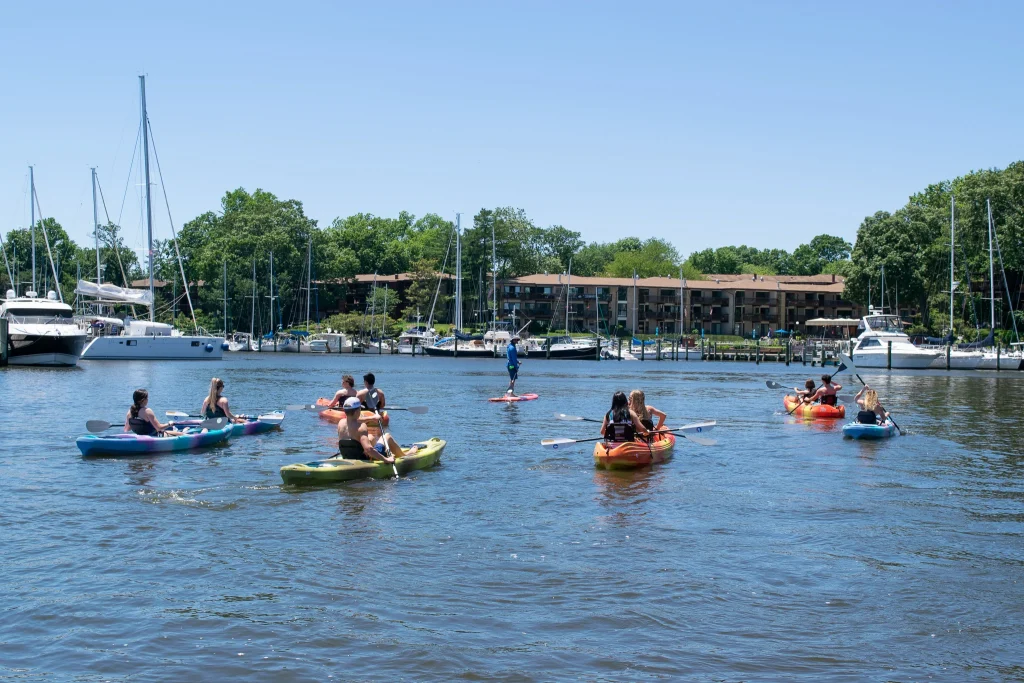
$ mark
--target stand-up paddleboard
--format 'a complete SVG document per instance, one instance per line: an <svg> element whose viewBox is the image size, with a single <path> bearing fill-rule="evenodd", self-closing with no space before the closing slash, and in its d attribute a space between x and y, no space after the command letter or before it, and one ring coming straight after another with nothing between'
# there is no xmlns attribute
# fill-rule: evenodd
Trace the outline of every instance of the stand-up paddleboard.
<svg viewBox="0 0 1024 683"><path fill-rule="evenodd" d="M530 401L539 398L539 395L534 393L528 393L516 396L505 396L487 399L491 402L504 402L509 403L513 402Z"/></svg>

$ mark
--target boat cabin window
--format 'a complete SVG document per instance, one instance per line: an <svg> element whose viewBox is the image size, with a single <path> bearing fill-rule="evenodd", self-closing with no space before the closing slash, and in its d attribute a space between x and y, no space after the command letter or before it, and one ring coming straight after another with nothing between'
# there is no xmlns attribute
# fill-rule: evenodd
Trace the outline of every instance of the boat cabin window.
<svg viewBox="0 0 1024 683"><path fill-rule="evenodd" d="M870 328L875 331L898 333L902 333L903 331L898 317L893 315L880 315L876 316L869 316L862 320L858 327L858 331L865 331L865 321Z"/></svg>
<svg viewBox="0 0 1024 683"><path fill-rule="evenodd" d="M862 342L858 345L858 349L862 349L870 347L880 347L881 343L879 339L871 337L860 341Z"/></svg>
<svg viewBox="0 0 1024 683"><path fill-rule="evenodd" d="M43 324L57 322L69 321L73 318L71 310L49 309L44 308L40 309L34 308L8 307L6 313L8 318L15 318L23 324Z"/></svg>

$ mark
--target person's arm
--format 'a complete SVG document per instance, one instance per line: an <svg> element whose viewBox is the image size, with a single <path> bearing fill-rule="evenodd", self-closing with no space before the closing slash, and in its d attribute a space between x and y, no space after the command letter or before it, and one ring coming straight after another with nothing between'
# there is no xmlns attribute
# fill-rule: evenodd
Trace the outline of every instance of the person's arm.
<svg viewBox="0 0 1024 683"><path fill-rule="evenodd" d="M842 390L843 387L844 386L836 382L834 382L832 383L836 393L837 393Z"/></svg>
<svg viewBox="0 0 1024 683"><path fill-rule="evenodd" d="M221 397L218 402L218 406L222 409L226 417L229 421L239 423L244 421L242 419L232 414L229 407L229 400L225 397Z"/></svg>
<svg viewBox="0 0 1024 683"><path fill-rule="evenodd" d="M208 396L204 397L199 414L202 419L205 419L206 416L206 412L208 404Z"/></svg>
<svg viewBox="0 0 1024 683"><path fill-rule="evenodd" d="M126 433L131 431L129 423L131 416L131 411L129 410L126 414L123 430Z"/></svg>
<svg viewBox="0 0 1024 683"><path fill-rule="evenodd" d="M867 389L867 385L863 385L858 393L854 396L855 401L859 401L862 397Z"/></svg>
<svg viewBox="0 0 1024 683"><path fill-rule="evenodd" d="M667 418L667 414L651 406L647 406L647 409L650 414L658 418L658 420L655 426L655 430L660 430L664 425Z"/></svg>
<svg viewBox="0 0 1024 683"><path fill-rule="evenodd" d="M334 397L328 406L329 409L340 408L345 390L340 390L335 393Z"/></svg>
<svg viewBox="0 0 1024 683"><path fill-rule="evenodd" d="M378 389L374 389L377 391L378 409L379 412L384 409L386 405L386 399L385 395L383 391Z"/></svg>
<svg viewBox="0 0 1024 683"><path fill-rule="evenodd" d="M167 430L171 427L171 423L165 424L161 424L157 418L153 410L147 407L145 411L145 419L155 428L158 433L161 433Z"/></svg>
<svg viewBox="0 0 1024 683"><path fill-rule="evenodd" d="M394 458L380 453L375 449L366 432L361 430L359 436L359 440L364 450L365 455L372 460L384 461L390 464L394 463Z"/></svg>
<svg viewBox="0 0 1024 683"><path fill-rule="evenodd" d="M601 431L601 435L603 436L606 434L608 425L608 415L606 414L603 419Z"/></svg>
<svg viewBox="0 0 1024 683"><path fill-rule="evenodd" d="M823 394L824 387L819 387L813 394L806 397L805 402L808 403L812 403L819 400Z"/></svg>

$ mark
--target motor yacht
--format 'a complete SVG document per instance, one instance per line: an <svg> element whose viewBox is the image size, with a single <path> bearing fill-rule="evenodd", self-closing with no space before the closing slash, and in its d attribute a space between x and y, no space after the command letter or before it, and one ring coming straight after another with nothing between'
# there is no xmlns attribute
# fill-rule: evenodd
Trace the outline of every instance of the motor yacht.
<svg viewBox="0 0 1024 683"><path fill-rule="evenodd" d="M871 368L915 369L928 368L940 357L940 352L933 349L925 349L915 346L904 332L898 316L887 314L871 314L862 318L858 326L859 334L853 345L851 356L857 366ZM891 367L889 357L890 342L891 344Z"/></svg>
<svg viewBox="0 0 1024 683"><path fill-rule="evenodd" d="M76 324L71 307L59 301L55 291L48 292L46 298L39 298L35 292L30 291L23 297L17 297L15 290L8 290L4 301L0 308L0 317L8 319L8 361L10 365L47 366L76 366L88 339L87 333Z"/></svg>

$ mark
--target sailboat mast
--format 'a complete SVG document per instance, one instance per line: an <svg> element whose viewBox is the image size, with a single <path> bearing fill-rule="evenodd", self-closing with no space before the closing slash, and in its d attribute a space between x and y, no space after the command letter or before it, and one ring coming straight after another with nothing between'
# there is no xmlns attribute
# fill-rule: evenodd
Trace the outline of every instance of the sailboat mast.
<svg viewBox="0 0 1024 683"><path fill-rule="evenodd" d="M145 76L140 75L141 118L143 150L143 166L144 170L148 258L149 286L152 304L149 308L150 312L150 320L154 321L155 298L153 242L152 229L152 215L150 185L148 123L145 88ZM184 286L188 287L187 281Z"/></svg>
<svg viewBox="0 0 1024 683"><path fill-rule="evenodd" d="M270 293L269 297L270 301L270 329L271 335L274 334L274 290L273 286L274 282L273 271L273 253L271 250L270 255L269 271L270 275Z"/></svg>
<svg viewBox="0 0 1024 683"><path fill-rule="evenodd" d="M384 339L386 336L387 314L387 302L388 286L385 282L384 293L384 298L382 320L382 328L381 339Z"/></svg>
<svg viewBox="0 0 1024 683"><path fill-rule="evenodd" d="M569 315L571 291L571 265L572 259L570 258L568 265L566 289L566 336L569 336Z"/></svg>
<svg viewBox="0 0 1024 683"><path fill-rule="evenodd" d="M496 250L495 227L493 219L492 222L492 306L492 328L496 330L497 316L497 300L496 277L497 273L496 254Z"/></svg>
<svg viewBox="0 0 1024 683"><path fill-rule="evenodd" d="M97 207L96 184L96 170L94 166L91 169L92 193L93 215L94 241L96 256L96 268L97 266L96 279L97 285L102 284L101 275L101 264L100 251L98 239L98 220Z"/></svg>
<svg viewBox="0 0 1024 683"><path fill-rule="evenodd" d="M35 229L35 200L34 177L34 170L33 166L29 166L30 174L30 197L31 243L31 249L32 291L36 293L36 252Z"/></svg>
<svg viewBox="0 0 1024 683"><path fill-rule="evenodd" d="M307 294L306 317L306 332L309 333L309 327L311 295L311 238L310 236L307 249Z"/></svg>
<svg viewBox="0 0 1024 683"><path fill-rule="evenodd" d="M253 273L252 280L253 285L252 306L250 325L250 346L254 335L254 329L256 306L257 287L256 280L256 268L255 257L252 263L252 269Z"/></svg>
<svg viewBox="0 0 1024 683"><path fill-rule="evenodd" d="M880 306L882 314L886 313L885 312L885 275L884 265L881 266L881 278L880 283L881 295L881 299Z"/></svg>
<svg viewBox="0 0 1024 683"><path fill-rule="evenodd" d="M954 277L954 263L955 241L955 195L951 195L951 232L950 255L950 320L949 324L950 334L953 335L954 301L954 292L955 288Z"/></svg>
<svg viewBox="0 0 1024 683"><path fill-rule="evenodd" d="M993 232L994 232L990 200L986 199L987 212L988 216L988 228L990 267L990 312L991 330L994 336L995 324L994 280L993 249Z"/></svg>
<svg viewBox="0 0 1024 683"><path fill-rule="evenodd" d="M461 214L456 212L456 291L455 314L454 326L456 330L462 330L462 262L461 255L462 251L461 240Z"/></svg>
<svg viewBox="0 0 1024 683"><path fill-rule="evenodd" d="M227 299L227 275L226 258L223 261L223 309L224 329L225 339L228 334L228 322Z"/></svg>

